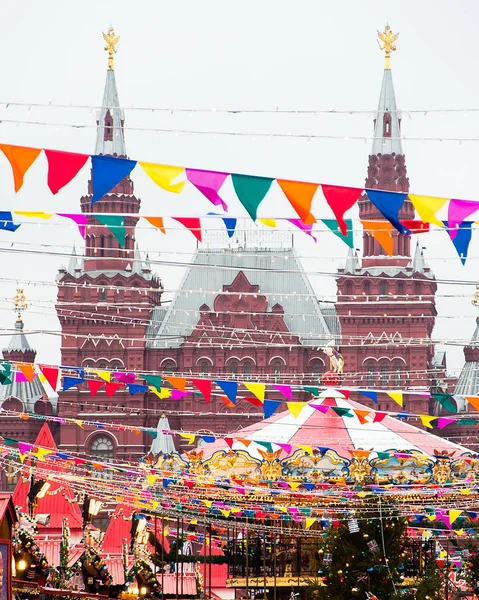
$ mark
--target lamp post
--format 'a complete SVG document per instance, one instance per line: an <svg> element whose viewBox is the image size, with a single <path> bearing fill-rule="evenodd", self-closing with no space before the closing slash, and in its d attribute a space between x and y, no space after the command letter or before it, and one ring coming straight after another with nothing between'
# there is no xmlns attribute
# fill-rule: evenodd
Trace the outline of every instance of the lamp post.
<svg viewBox="0 0 479 600"><path fill-rule="evenodd" d="M91 523L93 517L97 516L100 511L102 507L102 503L98 500L93 499L86 495L85 496L82 508L83 526L83 537L84 545L87 546L86 534L86 530L88 523Z"/></svg>
<svg viewBox="0 0 479 600"><path fill-rule="evenodd" d="M29 516L33 518L35 509L38 503L39 499L44 497L50 487L50 483L44 480L35 481L33 474L30 483L30 488L29 492L27 496L28 510Z"/></svg>

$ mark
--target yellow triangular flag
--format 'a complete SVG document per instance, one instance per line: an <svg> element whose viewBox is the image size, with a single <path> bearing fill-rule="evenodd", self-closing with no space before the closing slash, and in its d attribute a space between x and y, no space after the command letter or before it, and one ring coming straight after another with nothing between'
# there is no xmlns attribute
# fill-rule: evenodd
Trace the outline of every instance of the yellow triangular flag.
<svg viewBox="0 0 479 600"><path fill-rule="evenodd" d="M202 500L203 503L209 508L211 508L213 502L209 500Z"/></svg>
<svg viewBox="0 0 479 600"><path fill-rule="evenodd" d="M453 510L449 510L449 516L450 524L452 525L462 513L464 511L456 509L451 509Z"/></svg>
<svg viewBox="0 0 479 600"><path fill-rule="evenodd" d="M171 390L166 388L162 388L158 389L152 386L148 386L148 389L161 399L163 399L171 397Z"/></svg>
<svg viewBox="0 0 479 600"><path fill-rule="evenodd" d="M111 380L111 373L108 371L99 370L95 370L96 374L102 379L107 382L110 382Z"/></svg>
<svg viewBox="0 0 479 600"><path fill-rule="evenodd" d="M298 447L302 449L307 453L310 455L312 455L313 451L313 448L309 445L298 445Z"/></svg>
<svg viewBox="0 0 479 600"><path fill-rule="evenodd" d="M151 504L153 510L157 510L156 509L160 503L159 501L152 501Z"/></svg>
<svg viewBox="0 0 479 600"><path fill-rule="evenodd" d="M391 398L398 404L402 407L403 405L403 392L400 390L394 390L392 391L386 391L387 395Z"/></svg>
<svg viewBox="0 0 479 600"><path fill-rule="evenodd" d="M315 523L317 519L312 517L308 518L306 518L305 523L306 529L308 529Z"/></svg>
<svg viewBox="0 0 479 600"><path fill-rule="evenodd" d="M302 411L303 407L308 403L305 402L287 402L287 407L291 414L296 418L299 416Z"/></svg>
<svg viewBox="0 0 479 600"><path fill-rule="evenodd" d="M457 529L455 533L459 536L465 535L464 534L464 529L459 529L458 531Z"/></svg>
<svg viewBox="0 0 479 600"><path fill-rule="evenodd" d="M276 228L276 221L275 219L265 218L259 218L256 220L266 226L273 228Z"/></svg>
<svg viewBox="0 0 479 600"><path fill-rule="evenodd" d="M470 495L471 493L471 489L461 489L460 492L463 495Z"/></svg>
<svg viewBox="0 0 479 600"><path fill-rule="evenodd" d="M69 419L71 420L69 421L74 423L81 428L83 428L83 421L76 419Z"/></svg>
<svg viewBox="0 0 479 600"><path fill-rule="evenodd" d="M443 222L436 217L436 213L451 199L449 198L422 196L409 194L409 198L418 214L423 222L435 224L441 227L444 227Z"/></svg>
<svg viewBox="0 0 479 600"><path fill-rule="evenodd" d="M427 515L426 515L429 520L432 521L436 520L436 515L434 514L429 514Z"/></svg>
<svg viewBox="0 0 479 600"><path fill-rule="evenodd" d="M157 478L157 476L155 475L148 475L147 477L148 483L151 487L156 482Z"/></svg>
<svg viewBox="0 0 479 600"><path fill-rule="evenodd" d="M48 220L53 216L53 213L49 213L36 211L12 211L17 215L24 216L30 218L39 218L43 219Z"/></svg>
<svg viewBox="0 0 479 600"><path fill-rule="evenodd" d="M194 519L190 521L191 526L192 525L196 525L198 524L198 520L196 519Z"/></svg>
<svg viewBox="0 0 479 600"><path fill-rule="evenodd" d="M429 428L433 428L432 424L431 423L433 420L437 418L438 417L433 416L423 415L419 415L420 418L424 426Z"/></svg>
<svg viewBox="0 0 479 600"><path fill-rule="evenodd" d="M220 511L227 519L229 516L231 511L229 510L224 509L220 509Z"/></svg>
<svg viewBox="0 0 479 600"><path fill-rule="evenodd" d="M139 162L139 163L147 175L160 187L170 192L179 193L182 191L186 181L182 181L174 184L172 182L185 171L183 167L172 166L145 162Z"/></svg>
<svg viewBox="0 0 479 600"><path fill-rule="evenodd" d="M167 537L169 534L169 527L168 525L164 527L164 529L163 533L164 537Z"/></svg>
<svg viewBox="0 0 479 600"><path fill-rule="evenodd" d="M53 453L55 451L42 448L38 448L35 454L38 456L39 461L44 461L44 457L48 455Z"/></svg>
<svg viewBox="0 0 479 600"><path fill-rule="evenodd" d="M188 440L188 444L193 444L196 438L196 435L191 433L180 433L179 436L184 439Z"/></svg>
<svg viewBox="0 0 479 600"><path fill-rule="evenodd" d="M259 400L264 403L265 393L265 384L261 383L243 382L244 386Z"/></svg>
<svg viewBox="0 0 479 600"><path fill-rule="evenodd" d="M292 490L297 490L301 484L301 482L289 482L289 485Z"/></svg>

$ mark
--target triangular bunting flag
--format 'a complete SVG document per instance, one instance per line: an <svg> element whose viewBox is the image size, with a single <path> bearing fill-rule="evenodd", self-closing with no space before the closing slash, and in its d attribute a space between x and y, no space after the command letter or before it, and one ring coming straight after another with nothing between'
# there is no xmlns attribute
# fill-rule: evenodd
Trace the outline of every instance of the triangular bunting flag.
<svg viewBox="0 0 479 600"><path fill-rule="evenodd" d="M444 221L444 225L448 228L448 233L458 254L463 265L465 265L467 259L469 246L472 236L472 229L473 221L466 221L462 222L458 229L455 230L455 234L454 238L450 237L452 232L447 221Z"/></svg>
<svg viewBox="0 0 479 600"><path fill-rule="evenodd" d="M84 378L63 377L63 391L67 391L67 390L84 382Z"/></svg>
<svg viewBox="0 0 479 600"><path fill-rule="evenodd" d="M308 529L317 521L317 519L313 517L310 517L305 519L305 528Z"/></svg>
<svg viewBox="0 0 479 600"><path fill-rule="evenodd" d="M87 383L91 396L95 396L98 391L105 383L104 381L92 380L87 380Z"/></svg>
<svg viewBox="0 0 479 600"><path fill-rule="evenodd" d="M358 391L360 394L365 396L377 404L377 393L376 391L368 390L363 390L359 389Z"/></svg>
<svg viewBox="0 0 479 600"><path fill-rule="evenodd" d="M439 392L431 392L431 397L436 400L441 407L445 410L456 415L458 411L457 409L457 405L453 395L451 394Z"/></svg>
<svg viewBox="0 0 479 600"><path fill-rule="evenodd" d="M106 226L113 235L117 241L120 247L124 247L126 234L125 220L124 216L118 215L104 215L94 214L94 216L98 222Z"/></svg>
<svg viewBox="0 0 479 600"><path fill-rule="evenodd" d="M439 417L437 421L437 425L438 429L442 429L448 425L456 422L456 420L452 418L443 417Z"/></svg>
<svg viewBox="0 0 479 600"><path fill-rule="evenodd" d="M449 198L444 198L428 196L424 196L409 194L409 198L422 221L426 223L431 223L443 227L443 222L436 217L436 213L448 202Z"/></svg>
<svg viewBox="0 0 479 600"><path fill-rule="evenodd" d="M257 215L257 210L270 188L274 179L240 174L232 174L231 177L235 191L240 201L252 219L256 221Z"/></svg>
<svg viewBox="0 0 479 600"><path fill-rule="evenodd" d="M109 371L99 370L95 370L96 374L104 381L106 382L110 382L111 380L111 372Z"/></svg>
<svg viewBox="0 0 479 600"><path fill-rule="evenodd" d="M88 217L82 214L64 213L57 213L57 217L58 216L71 219L77 225L80 235L85 238L86 227L88 224Z"/></svg>
<svg viewBox="0 0 479 600"><path fill-rule="evenodd" d="M261 383L245 382L243 382L243 384L256 398L262 402L264 401L265 397L265 384Z"/></svg>
<svg viewBox="0 0 479 600"><path fill-rule="evenodd" d="M385 412L375 412L374 415L373 423L378 423L382 421L387 415L387 413Z"/></svg>
<svg viewBox="0 0 479 600"><path fill-rule="evenodd" d="M56 391L58 382L59 371L59 367L50 367L42 365L38 365L41 371L50 385L53 390Z"/></svg>
<svg viewBox="0 0 479 600"><path fill-rule="evenodd" d="M111 382L106 382L105 385L105 392L108 397L109 397L113 396L118 389L122 387L125 387L123 383Z"/></svg>
<svg viewBox="0 0 479 600"><path fill-rule="evenodd" d="M230 408L234 407L236 403L236 402L231 401L228 397L224 396L220 396L221 400L223 401L224 405Z"/></svg>
<svg viewBox="0 0 479 600"><path fill-rule="evenodd" d="M191 433L179 433L179 436L182 438L187 440L189 445L193 444L196 438L196 435Z"/></svg>
<svg viewBox="0 0 479 600"><path fill-rule="evenodd" d="M144 162L138 162L148 176L160 187L170 192L179 193L182 191L186 181L182 181L177 183L172 182L183 173L185 169L181 167Z"/></svg>
<svg viewBox="0 0 479 600"><path fill-rule="evenodd" d="M159 390L161 389L162 383L162 377L158 375L154 375L146 374L142 373L141 376L149 385Z"/></svg>
<svg viewBox="0 0 479 600"><path fill-rule="evenodd" d="M307 404L307 402L287 402L287 407L290 412L293 416L294 418L298 418L298 417L301 413L303 409Z"/></svg>
<svg viewBox="0 0 479 600"><path fill-rule="evenodd" d="M223 391L231 402L234 404L236 403L237 389L237 382L219 380L215 380L215 382Z"/></svg>
<svg viewBox="0 0 479 600"><path fill-rule="evenodd" d="M179 377L175 377L164 375L164 379L165 379L169 382L171 386L179 390L184 391L185 391L187 382L186 378Z"/></svg>
<svg viewBox="0 0 479 600"><path fill-rule="evenodd" d="M265 399L263 405L264 414L264 418L266 419L272 416L277 409L281 404L281 401L277 400L275 400Z"/></svg>
<svg viewBox="0 0 479 600"><path fill-rule="evenodd" d="M214 206L222 206L223 210L227 212L228 208L226 204L219 194L219 191L228 175L227 173L204 170L199 170L187 168L186 173L187 178Z"/></svg>
<svg viewBox="0 0 479 600"><path fill-rule="evenodd" d="M330 407L338 416L343 417L353 417L353 414L352 414L350 409L348 408L342 407L332 406Z"/></svg>
<svg viewBox="0 0 479 600"><path fill-rule="evenodd" d="M323 195L324 195L335 216L341 231L344 236L347 236L348 227L344 218L345 212L351 208L359 199L364 189L325 185L321 185Z"/></svg>
<svg viewBox="0 0 479 600"><path fill-rule="evenodd" d="M393 226L387 221L381 221L361 220L361 223L365 230L379 243L388 256L393 256L393 239L392 234Z"/></svg>
<svg viewBox="0 0 479 600"><path fill-rule="evenodd" d="M18 369L24 374L26 378L29 382L33 381L35 374L34 364L22 363L15 363Z"/></svg>
<svg viewBox="0 0 479 600"><path fill-rule="evenodd" d="M258 222L268 227L272 228L276 228L276 219L266 218L257 218L257 222Z"/></svg>
<svg viewBox="0 0 479 600"><path fill-rule="evenodd" d="M451 525L460 517L463 511L458 509L452 509L450 510L449 511L449 517Z"/></svg>
<svg viewBox="0 0 479 600"><path fill-rule="evenodd" d="M270 454L273 451L272 444L271 442L262 441L258 441L254 440L254 442L258 445L263 446Z"/></svg>
<svg viewBox="0 0 479 600"><path fill-rule="evenodd" d="M152 225L157 228L164 234L166 234L166 230L164 224L164 218L162 217L145 216L144 219L146 220Z"/></svg>
<svg viewBox="0 0 479 600"><path fill-rule="evenodd" d="M173 217L173 219L180 223L192 233L199 242L203 241L202 240L201 222L199 218L193 217Z"/></svg>
<svg viewBox="0 0 479 600"><path fill-rule="evenodd" d="M254 406L258 407L262 407L263 406L263 402L258 399L259 398L253 397L255 398L247 397L242 398Z"/></svg>
<svg viewBox="0 0 479 600"><path fill-rule="evenodd" d="M148 386L136 384L127 384L128 390L130 394L130 395L134 395L138 393L144 393L148 391Z"/></svg>
<svg viewBox="0 0 479 600"><path fill-rule="evenodd" d="M210 402L211 398L211 381L204 379L191 379L192 384L199 390L206 402Z"/></svg>
<svg viewBox="0 0 479 600"><path fill-rule="evenodd" d="M403 392L400 390L397 390L393 391L386 391L386 394L392 399L401 407L403 406Z"/></svg>
<svg viewBox="0 0 479 600"><path fill-rule="evenodd" d="M0 211L0 229L7 231L14 232L21 226L21 224L17 224L13 222L12 212L7 211Z"/></svg>
<svg viewBox="0 0 479 600"><path fill-rule="evenodd" d="M345 220L346 228L347 226L346 234L343 234L339 227L338 222L334 219L322 219L322 222L338 237L349 247L353 249L354 247L354 240L353 233L352 220L350 219Z"/></svg>
<svg viewBox="0 0 479 600"><path fill-rule="evenodd" d="M273 387L289 400L292 400L292 387L288 385L278 384L274 384Z"/></svg>
<svg viewBox="0 0 479 600"><path fill-rule="evenodd" d="M467 402L471 404L478 413L479 411L479 397L469 396L464 396Z"/></svg>
<svg viewBox="0 0 479 600"><path fill-rule="evenodd" d="M96 203L107 194L120 182L129 175L137 163L137 161L106 156L91 155L92 165L92 187L93 191L92 204Z"/></svg>
<svg viewBox="0 0 479 600"><path fill-rule="evenodd" d="M371 202L392 225L402 234L410 234L410 231L399 221L399 212L404 202L407 197L407 193L402 193L380 190L365 189L366 193Z"/></svg>
<svg viewBox="0 0 479 600"><path fill-rule="evenodd" d="M312 224L317 221L311 212L311 207L313 198L320 184L277 179L278 184L294 209L304 224Z"/></svg>
<svg viewBox="0 0 479 600"><path fill-rule="evenodd" d="M48 169L47 184L53 194L55 194L72 180L86 163L89 157L89 155L45 149L44 152L48 162Z"/></svg>
<svg viewBox="0 0 479 600"><path fill-rule="evenodd" d="M466 200L452 199L451 200L448 207L448 220L449 234L452 240L454 240L460 226L466 218L478 210L479 210L479 202Z"/></svg>
<svg viewBox="0 0 479 600"><path fill-rule="evenodd" d="M361 424L365 424L369 422L367 420L366 417L371 413L369 412L371 411L354 409L353 413L354 412L358 418Z"/></svg>
<svg viewBox="0 0 479 600"><path fill-rule="evenodd" d="M5 155L9 161L13 172L14 184L15 192L18 192L21 188L23 184L25 174L33 164L41 151L41 149L39 149L5 144L0 144L0 149Z"/></svg>
<svg viewBox="0 0 479 600"><path fill-rule="evenodd" d="M275 445L279 446L287 455L291 453L292 449L292 445L287 443L283 443L275 442Z"/></svg>
<svg viewBox="0 0 479 600"><path fill-rule="evenodd" d="M426 415L419 415L420 418L423 425L424 426L428 428L433 428L432 421L433 421L438 417Z"/></svg>

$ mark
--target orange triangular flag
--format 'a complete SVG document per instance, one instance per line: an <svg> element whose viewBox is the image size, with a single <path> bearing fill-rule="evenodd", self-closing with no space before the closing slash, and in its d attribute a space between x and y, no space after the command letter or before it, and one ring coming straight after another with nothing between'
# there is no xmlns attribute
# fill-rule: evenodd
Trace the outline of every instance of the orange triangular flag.
<svg viewBox="0 0 479 600"><path fill-rule="evenodd" d="M225 405L226 406L230 408L233 407L235 407L235 404L226 396L220 396L221 399Z"/></svg>
<svg viewBox="0 0 479 600"><path fill-rule="evenodd" d="M365 417L371 412L367 410L362 410L354 409L353 411L356 415L361 424L365 424L368 423L368 422Z"/></svg>
<svg viewBox="0 0 479 600"><path fill-rule="evenodd" d="M159 229L163 234L166 234L166 230L164 226L164 221L163 217L162 217L145 216L144 218L151 224L155 227Z"/></svg>
<svg viewBox="0 0 479 600"><path fill-rule="evenodd" d="M242 438L236 438L236 441L242 443L245 447L249 447L250 443L251 445L252 440L250 440Z"/></svg>
<svg viewBox="0 0 479 600"><path fill-rule="evenodd" d="M311 207L313 198L320 184L286 180L282 180L278 179L277 182L302 221L306 224L312 224L317 221L311 212Z"/></svg>
<svg viewBox="0 0 479 600"><path fill-rule="evenodd" d="M361 223L366 231L376 239L389 256L393 256L393 239L392 235L393 225L389 221L383 220L370 221L368 220L361 220Z"/></svg>
<svg viewBox="0 0 479 600"><path fill-rule="evenodd" d="M479 412L479 397L469 396L464 396L464 397L468 403L470 403L475 409L475 410Z"/></svg>
<svg viewBox="0 0 479 600"><path fill-rule="evenodd" d="M33 380L35 373L34 365L33 364L23 363L14 363L17 367L23 374L29 382L33 381Z"/></svg>
<svg viewBox="0 0 479 600"><path fill-rule="evenodd" d="M186 378L177 377L173 377L164 375L163 377L175 388L182 391L185 391L187 382Z"/></svg>
<svg viewBox="0 0 479 600"><path fill-rule="evenodd" d="M0 144L0 148L8 159L11 165L13 173L15 192L18 192L21 188L23 184L24 176L33 163L41 152L41 149L32 148L5 144Z"/></svg>

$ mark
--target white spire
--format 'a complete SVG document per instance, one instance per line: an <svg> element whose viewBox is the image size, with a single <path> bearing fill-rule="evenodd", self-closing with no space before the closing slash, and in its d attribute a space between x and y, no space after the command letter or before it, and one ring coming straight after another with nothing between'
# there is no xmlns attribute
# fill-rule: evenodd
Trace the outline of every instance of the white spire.
<svg viewBox="0 0 479 600"><path fill-rule="evenodd" d="M126 147L123 128L124 118L124 113L120 106L119 98L116 83L115 72L112 68L107 71L105 87L101 110L97 114L98 127L97 132L97 137L95 149L95 154L109 155L126 156Z"/></svg>
<svg viewBox="0 0 479 600"><path fill-rule="evenodd" d="M345 273L349 273L354 274L357 268L358 270L359 266L359 263L357 253L351 248L349 248L346 262L345 267L344 269Z"/></svg>
<svg viewBox="0 0 479 600"><path fill-rule="evenodd" d="M385 69L383 79L378 107L375 119L374 141L372 147L372 154L403 154L402 149L400 124L401 120L401 114L397 111L397 107L392 77L392 71L389 69Z"/></svg>
<svg viewBox="0 0 479 600"><path fill-rule="evenodd" d="M423 251L418 240L417 242L414 256L411 263L411 268L413 273L424 273L428 266L424 258Z"/></svg>
<svg viewBox="0 0 479 600"><path fill-rule="evenodd" d="M67 269L67 272L72 275L76 276L80 270L81 273L82 268L76 251L76 247L74 244L72 251L72 252Z"/></svg>
<svg viewBox="0 0 479 600"><path fill-rule="evenodd" d="M153 441L151 446L150 453L155 456L161 453L164 454L169 454L176 451L172 435L165 434L163 431L170 431L170 426L167 417L163 414L160 418L157 427L157 433L156 437Z"/></svg>

